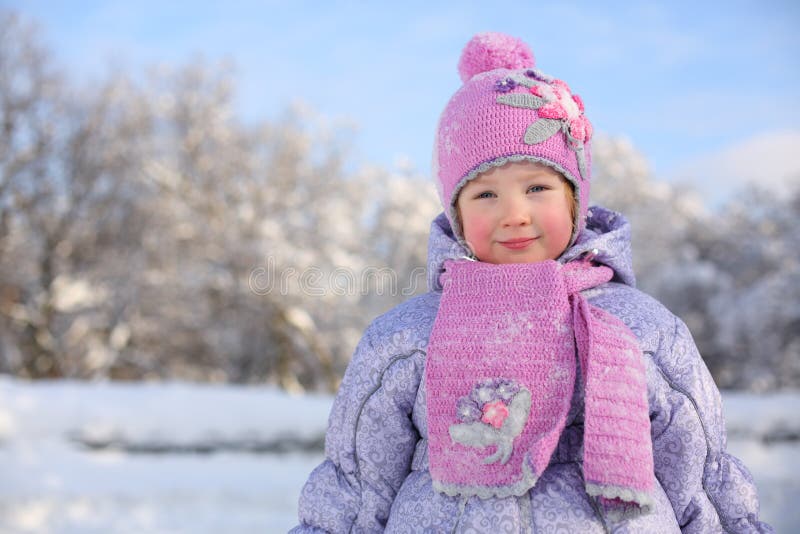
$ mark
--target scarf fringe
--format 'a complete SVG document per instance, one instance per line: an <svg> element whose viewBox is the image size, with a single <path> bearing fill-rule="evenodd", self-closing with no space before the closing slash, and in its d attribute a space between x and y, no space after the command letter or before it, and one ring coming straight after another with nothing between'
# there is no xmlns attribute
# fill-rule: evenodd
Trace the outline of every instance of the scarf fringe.
<svg viewBox="0 0 800 534"><path fill-rule="evenodd" d="M473 486L453 484L446 484L433 478L433 487L435 491L446 494L451 497L469 497L476 496L485 500L495 498L518 497L525 495L531 488L535 486L539 478L531 469L528 465L527 459L522 465L523 476L520 480L511 485L494 487L482 486L479 485Z"/></svg>
<svg viewBox="0 0 800 534"><path fill-rule="evenodd" d="M586 483L586 492L598 502L605 516L615 521L629 519L650 513L653 509L654 503L651 494L645 491L639 491L623 487Z"/></svg>

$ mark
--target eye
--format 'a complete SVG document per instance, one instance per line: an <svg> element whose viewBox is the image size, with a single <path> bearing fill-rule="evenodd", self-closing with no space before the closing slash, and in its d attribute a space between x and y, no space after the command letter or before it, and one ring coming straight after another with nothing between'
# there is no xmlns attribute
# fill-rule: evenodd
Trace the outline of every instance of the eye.
<svg viewBox="0 0 800 534"><path fill-rule="evenodd" d="M496 195L493 192L489 191L485 191L476 195L474 198L478 199L483 198L492 198Z"/></svg>
<svg viewBox="0 0 800 534"><path fill-rule="evenodd" d="M540 192L544 191L548 189L546 186L540 185L533 185L528 188L527 192L532 193Z"/></svg>

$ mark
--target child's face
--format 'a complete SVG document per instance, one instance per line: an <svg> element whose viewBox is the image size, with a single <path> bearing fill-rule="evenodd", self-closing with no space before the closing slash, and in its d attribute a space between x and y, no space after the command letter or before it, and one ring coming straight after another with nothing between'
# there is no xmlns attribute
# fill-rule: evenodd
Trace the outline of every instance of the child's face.
<svg viewBox="0 0 800 534"><path fill-rule="evenodd" d="M479 260L490 263L531 263L559 257L569 243L572 231L572 194L571 189L562 175L546 165L530 162L514 162L491 170L468 182L460 192L456 206L466 242Z"/></svg>

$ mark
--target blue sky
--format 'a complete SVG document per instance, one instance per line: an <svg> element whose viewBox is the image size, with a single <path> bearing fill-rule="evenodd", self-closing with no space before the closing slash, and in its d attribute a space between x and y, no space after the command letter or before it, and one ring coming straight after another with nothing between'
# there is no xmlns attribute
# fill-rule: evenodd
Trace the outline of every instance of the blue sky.
<svg viewBox="0 0 800 534"><path fill-rule="evenodd" d="M58 61L79 81L101 77L111 64L138 67L162 63L175 65L200 57L208 61L232 60L236 68L237 108L248 121L276 117L298 98L330 119L348 119L358 125L352 157L389 167L404 156L422 173L427 173L435 125L441 109L460 83L455 66L462 48L475 32L492 30L519 36L532 46L539 69L565 80L583 99L597 131L626 136L644 153L656 175L664 179L701 178L714 187L768 174L767 180L800 172L795 156L800 150L800 2L789 0L702 2L583 2L573 1L497 3L481 2L308 2L230 1L222 3L142 0L125 2L61 2L0 0L0 5L14 9L38 22Z"/></svg>

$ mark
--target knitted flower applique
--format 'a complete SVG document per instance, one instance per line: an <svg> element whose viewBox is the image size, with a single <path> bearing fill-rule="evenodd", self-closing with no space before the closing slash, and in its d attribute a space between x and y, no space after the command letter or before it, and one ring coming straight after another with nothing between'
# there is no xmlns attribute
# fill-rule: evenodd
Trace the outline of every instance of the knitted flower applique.
<svg viewBox="0 0 800 534"><path fill-rule="evenodd" d="M540 117L563 120L569 122L569 132L575 140L585 143L592 135L592 126L584 114L584 106L581 98L577 95L572 95L566 83L560 80L554 80L551 85L546 84L536 85L530 88L531 94L543 98L546 103L538 109Z"/></svg>
<svg viewBox="0 0 800 534"><path fill-rule="evenodd" d="M469 394L460 398L457 403L457 417L462 422L449 426L449 432L452 440L463 445L478 448L483 448L493 445L497 448L493 454L483 460L487 464L498 462L505 464L509 459L513 450L513 441L522 431L527 421L531 404L531 392L513 380L500 378L485 380L475 385Z"/></svg>
<svg viewBox="0 0 800 534"><path fill-rule="evenodd" d="M528 70L524 75L514 74L496 82L495 90L500 93L496 99L498 103L515 107L537 110L539 118L528 126L523 139L526 144L533 145L543 142L559 131L564 131L571 148L575 151L582 177L586 177L586 164L582 146L591 138L593 131L591 124L584 114L584 105L580 97L572 94L567 84L560 80L551 78L535 70ZM523 92L511 92L520 86L527 89Z"/></svg>

